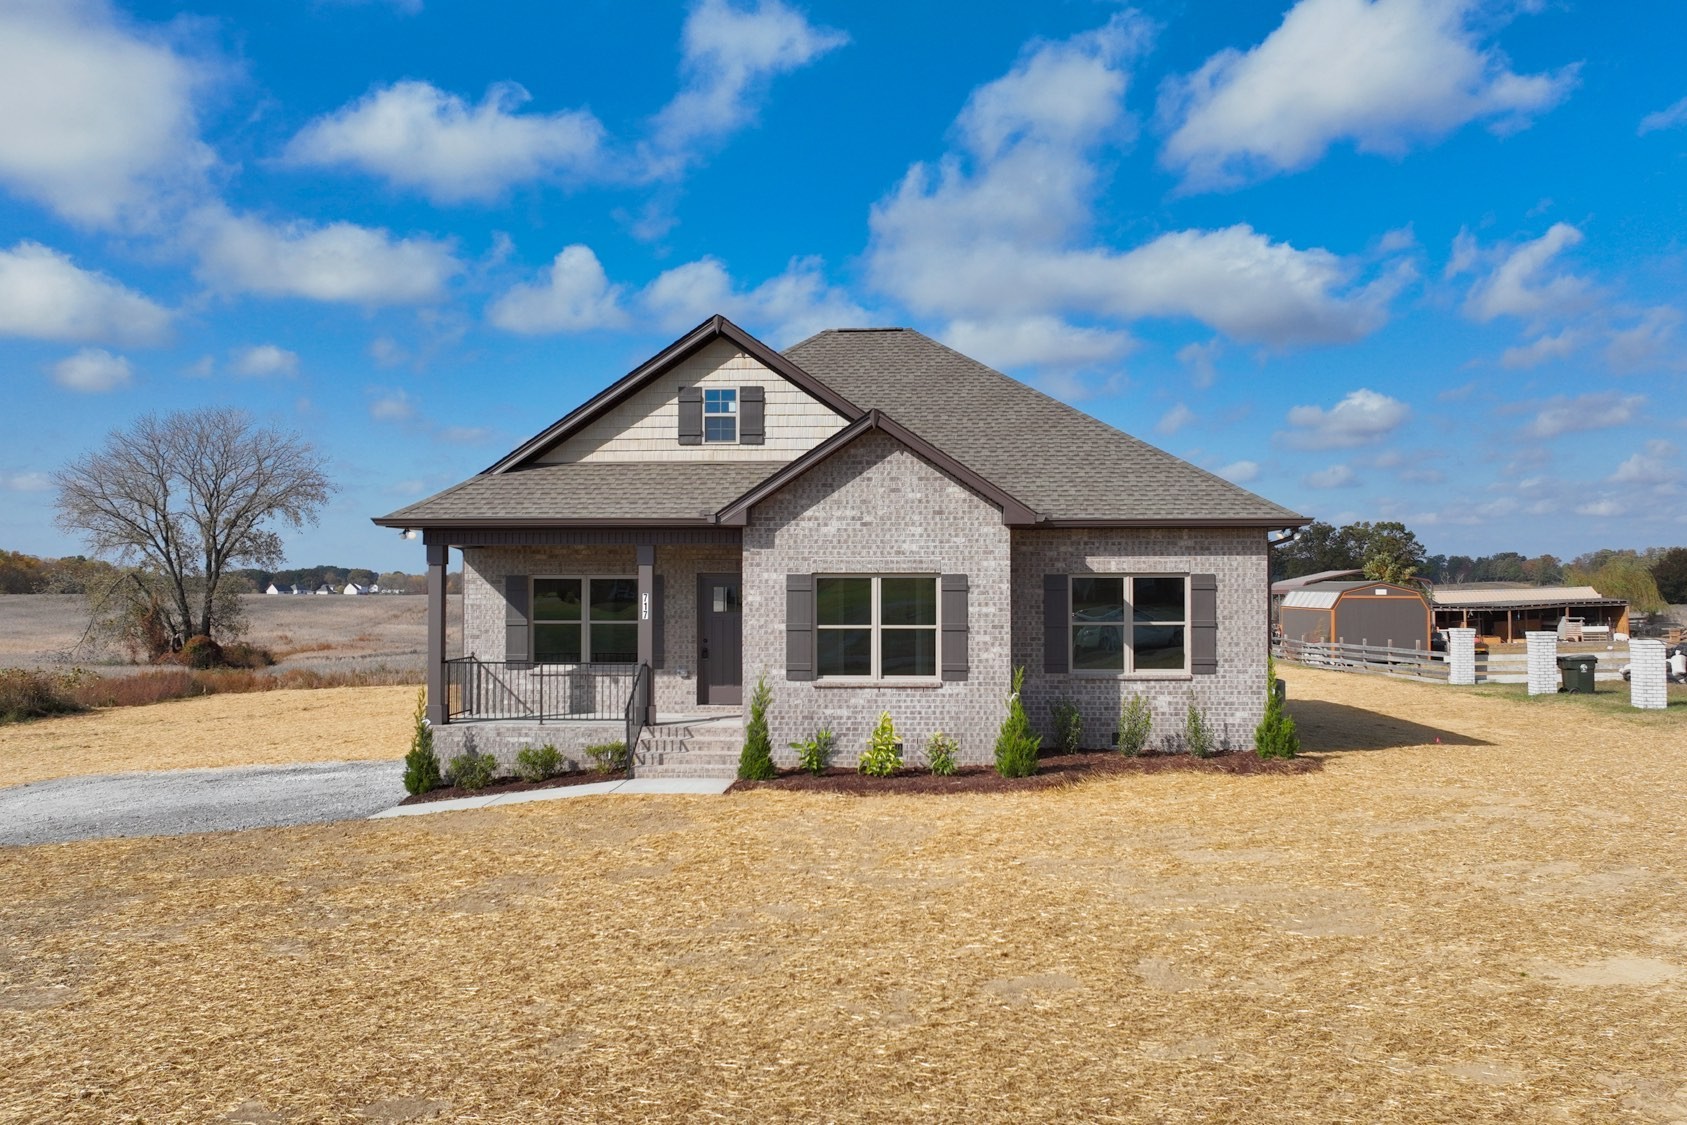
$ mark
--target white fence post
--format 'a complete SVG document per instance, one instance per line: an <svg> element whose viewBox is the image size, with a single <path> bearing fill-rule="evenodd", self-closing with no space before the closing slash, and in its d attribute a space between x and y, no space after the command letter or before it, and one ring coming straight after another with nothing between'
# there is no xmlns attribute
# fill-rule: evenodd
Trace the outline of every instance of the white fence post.
<svg viewBox="0 0 1687 1125"><path fill-rule="evenodd" d="M1561 676L1557 664L1557 633L1553 631L1531 631L1525 633L1527 648L1527 692L1530 696L1557 693Z"/></svg>
<svg viewBox="0 0 1687 1125"><path fill-rule="evenodd" d="M1654 639L1635 639L1630 641L1630 686L1632 707L1644 709L1667 709L1666 647L1663 641Z"/></svg>
<svg viewBox="0 0 1687 1125"><path fill-rule="evenodd" d="M1449 670L1448 683L1455 685L1472 685L1476 684L1475 665L1475 639L1478 632L1473 628L1453 628L1448 630L1448 662Z"/></svg>

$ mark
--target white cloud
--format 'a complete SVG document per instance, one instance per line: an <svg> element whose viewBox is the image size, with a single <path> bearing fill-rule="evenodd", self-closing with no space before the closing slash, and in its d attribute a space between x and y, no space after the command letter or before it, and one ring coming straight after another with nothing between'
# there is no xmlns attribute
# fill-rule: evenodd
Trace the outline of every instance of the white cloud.
<svg viewBox="0 0 1687 1125"><path fill-rule="evenodd" d="M238 376L253 378L264 378L276 376L290 377L298 374L299 358L296 353L272 344L262 344L234 351L230 358L230 369Z"/></svg>
<svg viewBox="0 0 1687 1125"><path fill-rule="evenodd" d="M1306 405L1293 407L1286 417L1292 429L1284 435L1291 446L1304 449L1350 448L1372 443L1392 432L1408 418L1411 412L1406 403L1363 387L1350 393L1328 411L1316 406Z"/></svg>
<svg viewBox="0 0 1687 1125"><path fill-rule="evenodd" d="M934 165L914 164L893 192L873 206L867 266L874 284L920 314L977 323L1038 317L1193 318L1237 338L1276 345L1356 339L1382 324L1399 275L1354 291L1354 268L1325 249L1302 250L1273 240L1244 224L1221 229L1169 232L1129 251L1091 243L1098 176L1093 150L1129 138L1133 125L1123 109L1128 64L1147 38L1139 19L1119 14L1101 28L1062 41L1033 43L1007 75L975 90L955 123L959 148Z"/></svg>
<svg viewBox="0 0 1687 1125"><path fill-rule="evenodd" d="M1607 497L1599 500L1581 504L1575 508L1575 513L1581 516L1595 518L1610 518L1624 515L1627 510L1626 506L1616 499Z"/></svg>
<svg viewBox="0 0 1687 1125"><path fill-rule="evenodd" d="M216 362L213 356L207 354L183 369L183 374L190 378L209 378L214 374L216 367Z"/></svg>
<svg viewBox="0 0 1687 1125"><path fill-rule="evenodd" d="M1682 466L1678 456L1680 450L1673 443L1663 440L1653 440L1646 443L1645 447L1622 462L1609 479L1609 483L1650 486L1673 485L1681 482Z"/></svg>
<svg viewBox="0 0 1687 1125"><path fill-rule="evenodd" d="M404 422L414 417L416 413L415 405L406 391L399 389L382 392L378 392L370 407L370 415L375 421Z"/></svg>
<svg viewBox="0 0 1687 1125"><path fill-rule="evenodd" d="M1545 234L1510 251L1487 276L1473 286L1464 305L1466 314L1485 323L1503 315L1533 321L1550 314L1560 314L1571 310L1584 302L1589 288L1586 280L1567 271L1551 271L1552 260L1563 251L1580 243L1584 236L1574 227L1562 222L1553 225Z"/></svg>
<svg viewBox="0 0 1687 1125"><path fill-rule="evenodd" d="M387 367L397 366L408 358L408 354L400 344L390 337L380 336L371 342L368 351L370 356L378 366Z"/></svg>
<svg viewBox="0 0 1687 1125"><path fill-rule="evenodd" d="M102 274L78 268L67 256L34 242L23 241L9 251L0 251L0 334L66 342L107 341L128 344L158 343L168 334L171 312Z"/></svg>
<svg viewBox="0 0 1687 1125"><path fill-rule="evenodd" d="M1174 434L1197 420L1198 415L1185 404L1177 403L1160 418L1155 427L1157 432L1168 435Z"/></svg>
<svg viewBox="0 0 1687 1125"><path fill-rule="evenodd" d="M171 196L197 189L215 160L199 139L193 99L209 68L180 56L157 34L122 21L104 0L13 0L0 6L0 183L81 225L107 225L124 221L147 222Z"/></svg>
<svg viewBox="0 0 1687 1125"><path fill-rule="evenodd" d="M1301 0L1266 39L1247 52L1227 48L1186 78L1168 82L1162 94L1161 117L1173 130L1162 153L1163 164L1182 173L1191 188L1220 187L1312 165L1336 142L1351 141L1360 151L1396 156L1476 120L1489 119L1500 129L1514 129L1563 100L1575 82L1574 66L1550 74L1518 75L1499 50L1483 46L1470 24L1478 0Z"/></svg>
<svg viewBox="0 0 1687 1125"><path fill-rule="evenodd" d="M1525 433L1538 438L1551 438L1566 433L1587 431L1624 425L1632 421L1646 402L1645 396L1600 392L1571 397L1557 396L1547 401L1525 428Z"/></svg>
<svg viewBox="0 0 1687 1125"><path fill-rule="evenodd" d="M1677 339L1677 332L1683 321L1682 312L1670 306L1657 306L1645 310L1634 324L1626 328L1612 330L1604 352L1606 363L1615 371L1627 373L1648 369L1683 369L1684 363L1681 345Z"/></svg>
<svg viewBox="0 0 1687 1125"><path fill-rule="evenodd" d="M682 90L657 114L654 124L652 171L674 171L686 161L691 147L734 131L755 118L758 101L771 77L794 71L849 41L842 31L814 26L800 13L777 0L760 0L752 7L739 7L727 0L702 0L688 15L682 33Z"/></svg>
<svg viewBox="0 0 1687 1125"><path fill-rule="evenodd" d="M1310 473L1302 477L1302 483L1309 487L1317 489L1330 489L1355 486L1357 482L1356 475L1349 465L1337 463L1321 470Z"/></svg>
<svg viewBox="0 0 1687 1125"><path fill-rule="evenodd" d="M1216 360L1222 349L1222 340L1215 338L1204 343L1198 342L1187 344L1176 352L1176 357L1189 373L1192 382L1198 388L1207 388L1213 385L1217 378Z"/></svg>
<svg viewBox="0 0 1687 1125"><path fill-rule="evenodd" d="M1675 128L1687 123L1687 97L1684 97L1666 108L1647 115L1640 122L1637 131L1637 135L1644 135L1651 132Z"/></svg>
<svg viewBox="0 0 1687 1125"><path fill-rule="evenodd" d="M1237 460L1217 470L1217 475L1237 484L1244 484L1257 479L1261 471L1258 463L1250 460Z"/></svg>
<svg viewBox="0 0 1687 1125"><path fill-rule="evenodd" d="M794 258L780 274L749 290L738 290L724 264L711 256L667 270L645 287L638 299L664 332L677 332L689 328L717 312L741 323L776 346L785 346L825 328L863 326L872 318L842 290L826 283L819 258Z"/></svg>
<svg viewBox="0 0 1687 1125"><path fill-rule="evenodd" d="M463 268L448 243L422 236L395 239L387 231L338 221L321 227L299 221L276 226L248 216L237 216L217 206L199 212L188 232L199 254L198 276L219 290L277 297L299 297L374 306L428 302L444 297L447 282Z"/></svg>
<svg viewBox="0 0 1687 1125"><path fill-rule="evenodd" d="M603 127L591 113L581 110L526 115L516 112L531 96L514 83L495 84L478 105L472 106L459 97L421 81L402 81L372 92L353 104L309 123L287 146L283 159L298 166L352 166L398 187L418 191L437 203L491 202L517 184L598 173L602 162Z"/></svg>
<svg viewBox="0 0 1687 1125"><path fill-rule="evenodd" d="M1527 344L1508 348L1501 354L1500 365L1508 369L1528 369L1548 361L1565 358L1574 352L1583 342L1583 334L1576 330L1567 328L1556 334L1539 336Z"/></svg>
<svg viewBox="0 0 1687 1125"><path fill-rule="evenodd" d="M527 334L574 332L625 326L629 320L621 305L624 287L611 284L598 258L588 246L576 244L564 248L537 282L516 285L494 301L488 310L488 321L505 330Z"/></svg>
<svg viewBox="0 0 1687 1125"><path fill-rule="evenodd" d="M102 393L126 386L132 381L132 367L127 359L102 349L86 348L56 363L52 369L53 379L61 386L81 393Z"/></svg>
<svg viewBox="0 0 1687 1125"><path fill-rule="evenodd" d="M49 474L36 471L26 471L13 473L0 473L0 489L15 492L37 492L49 490L53 485Z"/></svg>
<svg viewBox="0 0 1687 1125"><path fill-rule="evenodd" d="M451 444L472 445L484 444L492 438L493 432L487 427L447 426L438 430L436 436L441 440Z"/></svg>
<svg viewBox="0 0 1687 1125"><path fill-rule="evenodd" d="M949 323L943 337L954 349L999 369L1034 367L1053 369L1077 369L1115 360L1135 349L1136 343L1127 332L1072 324L1057 317L1044 315L1021 318L997 318L984 321L961 319Z"/></svg>

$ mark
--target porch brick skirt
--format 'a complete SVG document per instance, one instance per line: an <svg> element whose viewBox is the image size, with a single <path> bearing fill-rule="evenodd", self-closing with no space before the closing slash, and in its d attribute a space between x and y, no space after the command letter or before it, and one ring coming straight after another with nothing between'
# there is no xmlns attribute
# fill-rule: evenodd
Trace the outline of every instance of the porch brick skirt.
<svg viewBox="0 0 1687 1125"><path fill-rule="evenodd" d="M586 746L619 741L625 738L625 724L621 721L563 721L542 723L522 720L450 723L434 729L434 746L442 768L447 768L452 758L473 750L478 753L492 753L498 761L501 774L514 775L517 756L523 748L553 745L562 754L570 769L589 769L593 763L583 752Z"/></svg>

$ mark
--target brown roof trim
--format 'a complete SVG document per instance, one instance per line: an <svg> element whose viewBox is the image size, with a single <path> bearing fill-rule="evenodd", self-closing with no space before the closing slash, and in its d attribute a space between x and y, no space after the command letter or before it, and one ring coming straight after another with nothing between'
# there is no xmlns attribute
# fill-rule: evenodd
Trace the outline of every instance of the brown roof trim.
<svg viewBox="0 0 1687 1125"><path fill-rule="evenodd" d="M1040 528L1121 528L1255 528L1273 530L1305 526L1315 521L1308 517L1295 516L1268 518L1197 518L1106 520L1076 518L1046 519L1036 524Z"/></svg>
<svg viewBox="0 0 1687 1125"><path fill-rule="evenodd" d="M579 519L544 517L521 518L475 517L397 519L390 516L371 519L378 526L397 529L468 528L500 527L505 528L573 528L618 527L650 528L663 527L713 527L718 522L710 517L681 519L667 518L583 518Z"/></svg>
<svg viewBox="0 0 1687 1125"><path fill-rule="evenodd" d="M723 526L747 526L749 509L792 481L801 476L869 430L880 430L947 475L1001 508L1003 525L1030 526L1036 522L1036 513L1028 506L938 448L877 410L871 410L859 417L850 425L782 468L739 498L720 510L716 517Z"/></svg>
<svg viewBox="0 0 1687 1125"><path fill-rule="evenodd" d="M670 369L703 346L723 337L771 370L797 386L846 419L855 420L863 414L860 409L776 351L718 313L690 331L637 368L487 468L481 475L504 473L519 466L544 449L561 440Z"/></svg>

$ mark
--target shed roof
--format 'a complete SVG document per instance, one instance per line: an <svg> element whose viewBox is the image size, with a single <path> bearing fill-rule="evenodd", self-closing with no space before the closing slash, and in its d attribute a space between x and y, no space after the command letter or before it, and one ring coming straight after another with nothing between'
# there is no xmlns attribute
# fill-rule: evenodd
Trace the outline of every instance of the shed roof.
<svg viewBox="0 0 1687 1125"><path fill-rule="evenodd" d="M1432 602L1438 608L1485 609L1567 608L1579 605L1596 605L1603 606L1627 604L1624 599L1606 598L1592 586L1579 586L1504 588L1459 588L1442 586L1432 590Z"/></svg>

